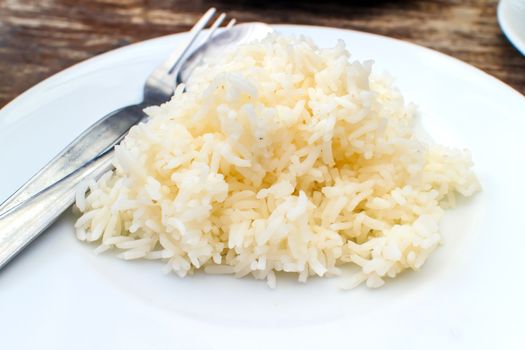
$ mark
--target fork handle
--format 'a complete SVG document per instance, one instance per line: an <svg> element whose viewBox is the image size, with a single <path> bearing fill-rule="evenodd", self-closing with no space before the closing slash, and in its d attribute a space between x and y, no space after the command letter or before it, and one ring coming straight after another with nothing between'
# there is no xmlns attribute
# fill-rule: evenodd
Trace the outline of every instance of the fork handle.
<svg viewBox="0 0 525 350"><path fill-rule="evenodd" d="M142 110L149 105L143 102L142 103L121 108L108 114L92 125L66 147L42 169L5 201L0 204L0 215L8 211L42 190L70 174L100 154L111 148L121 140L132 126L146 119L146 115Z"/></svg>
<svg viewBox="0 0 525 350"><path fill-rule="evenodd" d="M106 172L112 169L112 160L114 152L112 148L81 167L69 175L6 212L0 214L0 269L58 218L65 210L73 204L75 196L75 187L82 180L88 178L98 178Z"/></svg>

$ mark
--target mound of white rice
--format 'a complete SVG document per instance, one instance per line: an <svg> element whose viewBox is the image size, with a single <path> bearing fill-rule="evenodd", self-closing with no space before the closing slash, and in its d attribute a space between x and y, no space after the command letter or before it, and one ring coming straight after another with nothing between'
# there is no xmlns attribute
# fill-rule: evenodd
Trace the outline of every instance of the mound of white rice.
<svg viewBox="0 0 525 350"><path fill-rule="evenodd" d="M468 153L422 143L413 132L413 108L405 104L402 97L387 79L371 75L372 62L351 62L342 41L331 49L319 49L310 40L286 37L274 34L263 41L243 46L215 61L208 62L196 70L186 88L180 85L171 101L161 106L146 109L152 120L133 128L115 152L114 171L79 187L76 204L82 215L75 224L79 240L100 243L98 252L116 248L123 259L161 259L168 269L183 277L201 268L208 273L230 273L240 277L250 274L275 286L275 271L294 272L303 283L310 276L338 275L342 264L356 264L361 271L347 287L365 281L369 287L380 287L387 276L392 278L405 269L418 270L440 242L438 224L445 206L453 205L456 193L468 197L480 189Z"/></svg>

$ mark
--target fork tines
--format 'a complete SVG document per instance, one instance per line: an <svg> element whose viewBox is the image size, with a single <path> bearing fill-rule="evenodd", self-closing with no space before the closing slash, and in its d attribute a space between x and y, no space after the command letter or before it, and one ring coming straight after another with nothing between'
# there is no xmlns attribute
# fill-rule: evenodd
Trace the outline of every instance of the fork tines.
<svg viewBox="0 0 525 350"><path fill-rule="evenodd" d="M180 54L177 58L170 62L166 62L169 66L169 73L173 73L172 72L188 53L191 47L193 47L201 33L207 26L214 17L216 13L216 8L210 8L198 21L192 28L190 31L191 38L188 44ZM223 23L227 16L224 12L217 17L206 33L204 39L199 41L200 45L205 43L212 38L216 31ZM226 28L230 28L236 23L236 19L231 19L225 27Z"/></svg>

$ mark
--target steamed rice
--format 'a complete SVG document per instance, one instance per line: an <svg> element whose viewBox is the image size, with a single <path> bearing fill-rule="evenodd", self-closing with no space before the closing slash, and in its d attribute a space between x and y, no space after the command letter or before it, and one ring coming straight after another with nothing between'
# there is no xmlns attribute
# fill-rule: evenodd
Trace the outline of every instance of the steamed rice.
<svg viewBox="0 0 525 350"><path fill-rule="evenodd" d="M389 79L371 74L372 62L351 62L342 41L330 49L318 49L308 38L294 38L273 34L263 41L242 46L220 58L206 62L194 72L186 87L179 86L170 102L146 109L151 118L147 123L136 126L116 149L114 161L115 170L78 187L76 205L82 213L75 226L79 240L99 243L97 253L116 248L123 259L157 259L165 262L166 269L182 277L199 269L209 273L247 275L266 280L273 288L276 284L276 271L293 272L302 283L312 276L338 275L340 265L353 264L360 270L346 287L365 282L370 287L377 287L406 269L418 270L440 242L439 223L445 208L454 205L456 193L468 197L480 189L468 153L422 142L414 134L414 107L406 104Z"/></svg>

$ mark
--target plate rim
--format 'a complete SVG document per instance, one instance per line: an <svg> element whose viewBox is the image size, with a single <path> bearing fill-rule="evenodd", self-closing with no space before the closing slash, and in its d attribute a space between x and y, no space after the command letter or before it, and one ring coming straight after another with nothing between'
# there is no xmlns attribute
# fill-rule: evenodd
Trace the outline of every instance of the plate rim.
<svg viewBox="0 0 525 350"><path fill-rule="evenodd" d="M508 19L504 13L504 9L508 4L508 0L499 0L497 7L497 21L499 26L505 37L514 49L515 49L521 54L525 56L525 39L520 38L516 33L516 32L509 23Z"/></svg>

